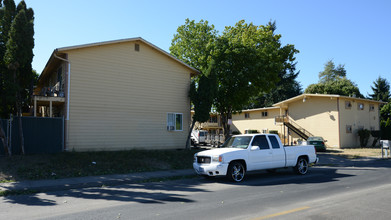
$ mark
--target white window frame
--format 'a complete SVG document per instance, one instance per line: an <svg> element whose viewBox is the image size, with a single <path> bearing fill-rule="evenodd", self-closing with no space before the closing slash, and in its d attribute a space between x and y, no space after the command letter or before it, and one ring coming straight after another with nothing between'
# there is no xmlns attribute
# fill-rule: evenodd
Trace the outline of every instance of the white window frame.
<svg viewBox="0 0 391 220"><path fill-rule="evenodd" d="M183 113L178 113L171 112L167 113L167 131L183 131ZM177 126L176 122L177 116L180 116L181 121L180 122L180 128L177 128Z"/></svg>
<svg viewBox="0 0 391 220"><path fill-rule="evenodd" d="M263 116L261 117L268 117L268 111L262 111L261 115Z"/></svg>
<svg viewBox="0 0 391 220"><path fill-rule="evenodd" d="M250 117L250 113L245 113L245 119L251 118Z"/></svg>

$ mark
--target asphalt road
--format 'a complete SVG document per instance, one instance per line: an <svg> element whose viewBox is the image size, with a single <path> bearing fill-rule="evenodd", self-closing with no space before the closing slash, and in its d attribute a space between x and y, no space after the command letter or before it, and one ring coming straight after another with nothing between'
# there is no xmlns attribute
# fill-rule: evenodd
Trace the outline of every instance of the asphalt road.
<svg viewBox="0 0 391 220"><path fill-rule="evenodd" d="M214 179L206 179L199 177L184 180L153 183L131 184L112 187L103 187L43 193L34 195L14 196L0 198L0 219L169 219L307 219L391 219L391 161L381 161L357 163L352 166L329 166L313 167L307 175L303 176L296 175L289 169L284 169L272 174L264 172L249 174L243 183L232 183L220 178Z"/></svg>

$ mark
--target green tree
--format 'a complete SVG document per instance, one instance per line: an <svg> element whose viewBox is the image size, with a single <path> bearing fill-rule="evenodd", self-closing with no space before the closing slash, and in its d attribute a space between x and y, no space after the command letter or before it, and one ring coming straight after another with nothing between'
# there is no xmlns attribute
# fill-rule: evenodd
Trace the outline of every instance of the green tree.
<svg viewBox="0 0 391 220"><path fill-rule="evenodd" d="M324 71L319 73L319 82L316 84L311 84L305 89L305 93L318 94L334 94L346 96L353 96L361 98L365 98L360 92L358 87L355 83L350 80L346 78L346 71L343 65L339 65L336 69L334 64L330 59L325 65Z"/></svg>
<svg viewBox="0 0 391 220"><path fill-rule="evenodd" d="M296 96L302 94L302 89L300 83L296 79L299 73L299 72L295 73L294 70L288 73L284 72L279 73L279 77L277 77L281 80L277 83L275 88L268 92L262 92L256 96L251 98L249 105L245 107L245 109L260 108L269 107L276 103Z"/></svg>
<svg viewBox="0 0 391 220"><path fill-rule="evenodd" d="M217 37L217 31L214 30L214 26L208 24L208 21L201 21L197 23L193 20L186 19L185 24L178 27L177 31L172 41L170 49L170 53L191 66L199 70L202 74L193 77L190 87L189 95L190 99L193 104L195 113L193 117L185 147L190 150L190 141L191 133L196 122L205 122L209 119L215 90L215 78L210 75L211 55L210 51Z"/></svg>
<svg viewBox="0 0 391 220"><path fill-rule="evenodd" d="M211 54L212 48L217 38L217 32L214 28L214 25L209 25L208 21L201 21L197 23L193 20L186 19L185 24L178 27L177 29L177 33L175 34L170 47L170 53L179 59L191 66L201 71L201 75L207 71L210 65L209 65L212 59Z"/></svg>
<svg viewBox="0 0 391 220"><path fill-rule="evenodd" d="M380 112L380 127L381 129L382 139L387 140L391 140L391 101L381 107Z"/></svg>
<svg viewBox="0 0 391 220"><path fill-rule="evenodd" d="M207 78L210 82L209 86L213 100L213 105L222 117L222 123L226 138L230 130L230 126L228 122L231 118L233 113L240 111L249 104L251 98L261 93L270 91L279 81L279 75L285 71L294 69L294 55L298 52L293 45L282 46L280 42L281 35L275 34L276 24L271 22L264 26L257 26L240 21L234 26L226 27L222 34L218 35L213 26L202 20L198 24L187 19L185 25L179 27L178 32L174 37L172 44L170 48L171 53L188 64L200 70L202 75L207 74ZM208 119L209 117L210 107L208 110Z"/></svg>
<svg viewBox="0 0 391 220"><path fill-rule="evenodd" d="M190 88L189 96L192 101L194 108L194 114L192 120L192 124L191 124L186 144L186 148L190 150L190 136L195 124L197 121L201 123L205 122L209 119L210 115L210 111L212 107L215 88L215 79L211 78L210 74L205 74L200 76L198 83L196 83L194 79L192 82ZM198 84L198 88L196 85Z"/></svg>
<svg viewBox="0 0 391 220"><path fill-rule="evenodd" d="M377 80L373 82L374 86L371 86L371 88L373 92L373 94L369 94L369 97L374 100L381 101L379 100L386 102L390 100L390 85L386 78L381 78L380 76L376 79Z"/></svg>
<svg viewBox="0 0 391 220"><path fill-rule="evenodd" d="M34 81L35 75L32 69L31 63L33 58L34 38L34 15L31 8L27 9L25 2L21 1L17 7L17 12L12 23L9 33L9 38L6 45L6 51L4 57L4 63L13 76L12 82L12 88L8 88L14 92L16 99L16 112L19 117L19 129L22 154L24 154L24 141L22 123L21 116L22 118L22 107L27 104L32 93L32 84Z"/></svg>
<svg viewBox="0 0 391 220"><path fill-rule="evenodd" d="M212 74L216 74L217 86L217 90L214 105L221 116L225 137L229 136L230 126L229 121L232 117L233 113L241 111L244 107L248 105L252 97L257 95L261 92L269 92L279 80L278 75L286 69L292 69L294 65L294 54L298 52L292 45L281 46L280 40L281 35L275 34L276 24L270 22L266 25L256 26L251 23L249 25L244 20L238 22L235 26L226 27L221 36L217 39L213 54L214 64L212 68Z"/></svg>
<svg viewBox="0 0 391 220"><path fill-rule="evenodd" d="M0 3L2 7L0 10L0 58L1 56L0 63L0 118L4 118L9 117L9 114L13 112L16 100L15 98L15 94L12 88L14 88L13 81L12 72L9 71L3 59L6 51L6 45L9 38L9 34L11 27L13 21L16 14L16 8L15 4L13 0L5 0Z"/></svg>
<svg viewBox="0 0 391 220"><path fill-rule="evenodd" d="M346 77L346 71L343 64L342 66L340 63L336 68L334 62L331 60L329 60L325 65L324 69L323 71L319 73L319 83L324 83L338 80Z"/></svg>

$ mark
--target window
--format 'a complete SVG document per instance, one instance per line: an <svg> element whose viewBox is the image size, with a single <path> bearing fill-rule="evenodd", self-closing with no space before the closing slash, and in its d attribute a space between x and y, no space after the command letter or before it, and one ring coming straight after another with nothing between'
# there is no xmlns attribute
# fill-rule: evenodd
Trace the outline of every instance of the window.
<svg viewBox="0 0 391 220"><path fill-rule="evenodd" d="M350 125L346 125L346 133L352 133L352 126Z"/></svg>
<svg viewBox="0 0 391 220"><path fill-rule="evenodd" d="M364 110L364 104L362 103L357 103L357 109L360 110Z"/></svg>
<svg viewBox="0 0 391 220"><path fill-rule="evenodd" d="M250 118L250 113L245 113L245 118Z"/></svg>
<svg viewBox="0 0 391 220"><path fill-rule="evenodd" d="M254 138L254 139L252 143L252 146L259 146L260 150L266 149L270 149L270 147L265 135L260 135L255 137Z"/></svg>
<svg viewBox="0 0 391 220"><path fill-rule="evenodd" d="M263 111L265 112L262 112L262 117L267 117L268 116L268 112L267 111Z"/></svg>
<svg viewBox="0 0 391 220"><path fill-rule="evenodd" d="M217 123L217 116L210 116L209 122L212 123Z"/></svg>
<svg viewBox="0 0 391 220"><path fill-rule="evenodd" d="M60 67L57 71L57 82L61 83L60 84L61 86L62 82L62 67Z"/></svg>
<svg viewBox="0 0 391 220"><path fill-rule="evenodd" d="M140 45L136 43L135 46L135 51L138 51L136 52L140 51Z"/></svg>
<svg viewBox="0 0 391 220"><path fill-rule="evenodd" d="M374 105L372 104L370 104L369 107L369 111L374 111L375 109Z"/></svg>
<svg viewBox="0 0 391 220"><path fill-rule="evenodd" d="M181 113L168 113L167 116L167 130L170 131L182 131L183 121L183 114Z"/></svg>
<svg viewBox="0 0 391 220"><path fill-rule="evenodd" d="M269 139L272 145L272 148L275 149L279 149L280 147L280 146L275 136L269 136Z"/></svg>
<svg viewBox="0 0 391 220"><path fill-rule="evenodd" d="M350 101L345 101L345 109L351 109L352 105Z"/></svg>

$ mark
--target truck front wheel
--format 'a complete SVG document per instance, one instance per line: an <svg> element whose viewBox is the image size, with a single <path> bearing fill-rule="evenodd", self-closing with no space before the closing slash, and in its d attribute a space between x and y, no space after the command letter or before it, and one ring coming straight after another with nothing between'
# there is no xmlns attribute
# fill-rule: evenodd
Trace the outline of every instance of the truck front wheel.
<svg viewBox="0 0 391 220"><path fill-rule="evenodd" d="M235 182L239 182L242 181L245 175L245 169L242 163L235 161L234 161L230 163L228 168L227 177L231 180Z"/></svg>
<svg viewBox="0 0 391 220"><path fill-rule="evenodd" d="M308 169L309 165L308 167L308 162L306 158L304 157L299 157L296 165L294 168L294 170L295 170L297 174L304 175L307 173Z"/></svg>

